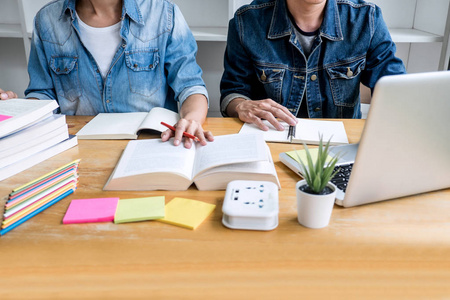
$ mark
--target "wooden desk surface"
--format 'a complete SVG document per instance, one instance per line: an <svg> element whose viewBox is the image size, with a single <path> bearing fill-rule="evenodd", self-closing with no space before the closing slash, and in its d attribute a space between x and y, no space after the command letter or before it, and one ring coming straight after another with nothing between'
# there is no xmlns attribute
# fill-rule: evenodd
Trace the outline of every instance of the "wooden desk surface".
<svg viewBox="0 0 450 300"><path fill-rule="evenodd" d="M67 298L86 299L120 298L215 299L312 299L450 299L450 190L441 191L352 208L335 207L329 227L320 230L307 229L297 223L294 185L300 179L278 160L278 153L294 149L290 144L270 144L271 149L282 187L280 194L279 227L269 232L230 230L221 224L224 191L201 192L192 187L188 191L174 192L103 192L102 188L128 141L91 141L81 140L80 145L0 183L0 205L4 204L12 188L27 182L77 158L82 158L79 171L80 183L76 192L0 238L0 299L38 298L43 299ZM200 200L218 205L212 215L195 231L156 222L145 222L124 224L102 223L71 225L62 225L62 219L71 199L116 196L123 198L150 196L165 195L167 202L177 196ZM204 127L219 135L238 132L241 123L234 119L210 118ZM364 121L360 120L343 120L351 143L358 142ZM91 117L68 117L71 133L76 133Z"/></svg>

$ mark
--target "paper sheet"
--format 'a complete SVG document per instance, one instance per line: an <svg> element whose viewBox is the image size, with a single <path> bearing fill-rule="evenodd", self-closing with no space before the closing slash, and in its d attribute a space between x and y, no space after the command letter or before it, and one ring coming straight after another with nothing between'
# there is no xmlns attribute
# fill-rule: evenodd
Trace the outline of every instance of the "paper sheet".
<svg viewBox="0 0 450 300"><path fill-rule="evenodd" d="M175 198L167 204L165 208L166 212L166 216L158 221L194 230L212 213L216 206L212 204L206 203L200 201L182 198Z"/></svg>
<svg viewBox="0 0 450 300"><path fill-rule="evenodd" d="M138 221L152 220L161 218L165 216L165 196L157 196L155 197L136 198L130 199L121 199L118 204L117 209L114 220L115 223L137 222Z"/></svg>
<svg viewBox="0 0 450 300"><path fill-rule="evenodd" d="M306 152L303 148L302 150L295 150L287 152L285 153L288 155L296 161L300 163L299 158L307 165L307 159ZM312 161L315 162L317 161L318 153L318 148L312 148L312 149L308 147L309 151L311 155ZM328 155L326 160L327 162L331 161L332 157ZM297 155L296 153L297 151Z"/></svg>
<svg viewBox="0 0 450 300"><path fill-rule="evenodd" d="M78 199L72 200L63 219L63 224L83 223L106 222L112 222L114 219L114 214L115 214L119 198L94 198L90 199Z"/></svg>

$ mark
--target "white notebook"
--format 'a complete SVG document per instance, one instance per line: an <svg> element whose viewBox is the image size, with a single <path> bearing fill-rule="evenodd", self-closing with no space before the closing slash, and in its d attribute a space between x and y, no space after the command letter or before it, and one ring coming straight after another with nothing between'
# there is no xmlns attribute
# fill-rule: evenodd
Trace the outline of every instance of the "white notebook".
<svg viewBox="0 0 450 300"><path fill-rule="evenodd" d="M290 132L290 126L286 123L281 121L280 123L285 127L284 131L279 131L266 120L262 121L269 127L269 131L263 131L253 124L245 123L241 128L240 133L246 133L259 132L263 133L265 141L270 142L293 143L319 144L319 136L323 135L323 141L326 142L331 138L330 145L348 144L348 138L342 121L328 121L308 119L298 119L298 123Z"/></svg>

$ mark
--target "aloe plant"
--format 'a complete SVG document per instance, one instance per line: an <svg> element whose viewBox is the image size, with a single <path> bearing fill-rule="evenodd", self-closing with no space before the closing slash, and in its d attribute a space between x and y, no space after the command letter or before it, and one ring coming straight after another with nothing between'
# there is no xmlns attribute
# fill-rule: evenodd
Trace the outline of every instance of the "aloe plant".
<svg viewBox="0 0 450 300"><path fill-rule="evenodd" d="M339 170L334 171L335 166L340 157L341 156L337 155L327 162L327 158L329 155L329 148L331 137L324 147L323 142L323 137L322 134L319 138L319 144L317 160L313 162L310 151L305 143L303 143L305 149L307 162L305 163L300 157L297 152L298 161L302 170L303 170L302 175L306 181L311 191L316 194L321 194L327 185L327 184L334 176Z"/></svg>

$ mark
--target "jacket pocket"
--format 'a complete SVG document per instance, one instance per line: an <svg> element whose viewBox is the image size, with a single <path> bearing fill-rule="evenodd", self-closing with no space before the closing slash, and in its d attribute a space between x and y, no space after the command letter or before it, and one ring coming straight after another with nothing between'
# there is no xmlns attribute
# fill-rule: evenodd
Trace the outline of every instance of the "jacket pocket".
<svg viewBox="0 0 450 300"><path fill-rule="evenodd" d="M81 95L80 84L78 70L78 57L74 56L52 56L50 63L50 67L54 74L55 78L55 87L57 95L60 95L72 102L77 101Z"/></svg>
<svg viewBox="0 0 450 300"><path fill-rule="evenodd" d="M158 49L154 48L147 49L142 49L126 51L125 55L130 89L132 93L139 94L148 97L154 94L161 87L162 81L161 75L159 71L159 58Z"/></svg>
<svg viewBox="0 0 450 300"><path fill-rule="evenodd" d="M353 107L358 103L360 86L360 75L362 71L365 67L365 58L359 60L336 66L326 68L329 77L333 100L336 106Z"/></svg>
<svg viewBox="0 0 450 300"><path fill-rule="evenodd" d="M263 86L266 93L267 97L279 103L283 102L282 101L282 90L283 82L285 71L285 69L281 69L268 67L263 65L255 65L256 71L257 76L259 81Z"/></svg>

